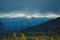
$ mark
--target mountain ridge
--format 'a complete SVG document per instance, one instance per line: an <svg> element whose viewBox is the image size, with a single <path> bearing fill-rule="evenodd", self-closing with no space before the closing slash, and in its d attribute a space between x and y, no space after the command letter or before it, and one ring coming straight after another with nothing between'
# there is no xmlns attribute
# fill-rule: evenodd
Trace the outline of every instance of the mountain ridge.
<svg viewBox="0 0 60 40"><path fill-rule="evenodd" d="M1 21L2 21L6 29L11 28L16 28L14 29L18 28L22 29L26 27L26 28L29 27L37 25L49 20L53 19L51 18L3 18L1 19L0 20ZM40 22L39 23L39 21L40 21Z"/></svg>
<svg viewBox="0 0 60 40"><path fill-rule="evenodd" d="M52 20L50 20L48 21L43 23L36 26L35 26L28 28L27 28L23 30L20 31L25 32L34 32L47 31L60 31L60 17Z"/></svg>

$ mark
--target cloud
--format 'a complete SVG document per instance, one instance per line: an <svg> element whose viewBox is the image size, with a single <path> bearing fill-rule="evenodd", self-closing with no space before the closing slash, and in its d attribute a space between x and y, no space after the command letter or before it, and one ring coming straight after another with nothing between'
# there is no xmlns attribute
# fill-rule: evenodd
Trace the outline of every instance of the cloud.
<svg viewBox="0 0 60 40"><path fill-rule="evenodd" d="M60 11L60 0L0 0L0 12L9 12L12 11L13 12L13 11L22 11L22 10L26 10L26 9L30 11L36 11L36 10L39 10L40 12L59 12ZM60 14L60 13L57 13ZM28 8L28 9L27 9Z"/></svg>
<svg viewBox="0 0 60 40"><path fill-rule="evenodd" d="M24 18L32 18L33 16L34 18L43 18L43 17L48 17L48 18L57 18L57 17L60 17L60 15L54 13L53 12L48 12L44 14L44 13L37 12L35 11L35 12L32 12L32 13L30 12L30 13L29 12L27 13L27 12L12 12L12 13L9 13L8 14L6 13L6 14L2 14L0 15L0 18L19 18L19 17L24 17ZM31 14L30 14L31 13Z"/></svg>

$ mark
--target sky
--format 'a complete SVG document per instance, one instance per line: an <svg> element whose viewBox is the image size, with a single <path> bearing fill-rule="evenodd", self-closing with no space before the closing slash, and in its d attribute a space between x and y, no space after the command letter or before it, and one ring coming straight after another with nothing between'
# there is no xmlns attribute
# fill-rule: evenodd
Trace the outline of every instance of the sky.
<svg viewBox="0 0 60 40"><path fill-rule="evenodd" d="M60 0L0 0L0 18L3 17L11 17L9 18L18 17L25 17L29 18L34 17L39 17L37 18L42 17L54 17L54 18L56 17L60 17Z"/></svg>
<svg viewBox="0 0 60 40"><path fill-rule="evenodd" d="M26 17L26 18L31 18L34 17L34 18L42 18L42 17L48 17L48 18L57 18L57 17L60 17L60 0L0 0L0 18L13 18L14 19L14 18L18 18L18 17ZM27 24L26 25L28 25L29 24L29 22L31 22L31 21L29 21L29 19L28 19L28 22L26 22L26 20L23 21L22 19L22 22L19 22L19 21L17 23L19 22L19 25L21 26L20 23L23 24L23 22L26 22ZM10 26L12 22L12 25L13 25L14 20L13 22L10 20L9 21L11 21L10 24L8 26ZM7 27L8 21L5 21L6 23L5 24ZM36 23L33 20L32 25ZM14 24L15 26L16 24ZM38 19L35 19L38 20ZM36 21L39 22L39 21ZM19 20L19 19L18 19ZM22 28L23 28L23 27Z"/></svg>

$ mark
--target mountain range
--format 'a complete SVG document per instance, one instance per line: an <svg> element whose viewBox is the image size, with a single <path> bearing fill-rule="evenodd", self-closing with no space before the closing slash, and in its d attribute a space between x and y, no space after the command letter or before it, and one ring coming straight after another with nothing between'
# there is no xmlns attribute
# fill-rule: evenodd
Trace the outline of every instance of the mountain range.
<svg viewBox="0 0 60 40"><path fill-rule="evenodd" d="M43 24L41 23L45 22L49 20L52 20L54 18L37 18L31 17L33 18L27 18L22 17L18 18L0 18L0 21L4 24L4 28L8 30L19 30L30 27L38 25L39 24Z"/></svg>
<svg viewBox="0 0 60 40"><path fill-rule="evenodd" d="M53 19L48 20L41 23L40 22L42 21L38 21L40 24L33 26L28 27L23 29L19 29L19 31L17 27L17 30L2 30L1 29L2 29L6 28L4 26L4 22L3 24L0 20L0 28L1 32L2 35L2 32L3 31L3 33L8 34L12 33L13 32L43 32L44 30L44 32L48 31L52 31L59 32L60 30L60 16L59 18ZM43 17L43 19L44 19L44 18ZM36 19L36 21L37 21L37 20Z"/></svg>
<svg viewBox="0 0 60 40"><path fill-rule="evenodd" d="M38 32L45 31L43 32L48 31L52 31L59 32L60 30L60 17L52 20L49 20L41 24L39 24L35 26L27 28L23 30L20 31L22 32Z"/></svg>

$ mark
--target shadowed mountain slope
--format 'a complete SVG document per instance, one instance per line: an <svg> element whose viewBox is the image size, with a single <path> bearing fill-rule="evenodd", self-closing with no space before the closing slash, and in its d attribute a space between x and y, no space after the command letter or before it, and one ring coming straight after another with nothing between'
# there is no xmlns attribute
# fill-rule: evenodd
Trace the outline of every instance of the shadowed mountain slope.
<svg viewBox="0 0 60 40"><path fill-rule="evenodd" d="M60 17L52 20L50 20L48 21L43 23L36 26L30 27L20 31L25 32L34 32L47 31L60 31Z"/></svg>
<svg viewBox="0 0 60 40"><path fill-rule="evenodd" d="M3 24L4 23L0 22L0 30L4 29L3 28Z"/></svg>

